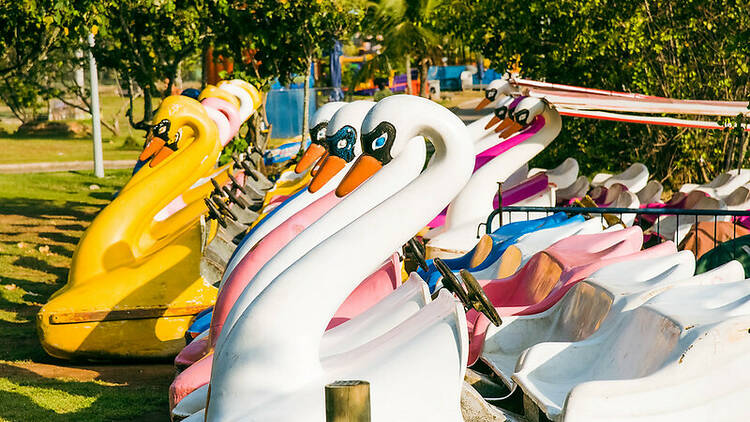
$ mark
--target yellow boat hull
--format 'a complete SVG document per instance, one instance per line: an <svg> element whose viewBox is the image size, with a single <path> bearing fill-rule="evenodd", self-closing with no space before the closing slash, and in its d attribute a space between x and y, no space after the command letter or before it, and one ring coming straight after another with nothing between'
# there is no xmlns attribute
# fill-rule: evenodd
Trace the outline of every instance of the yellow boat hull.
<svg viewBox="0 0 750 422"><path fill-rule="evenodd" d="M199 275L200 255L194 252L200 249L201 236L200 226L195 224L168 245L131 266L121 267L94 280L67 286L57 292L38 314L37 320L41 343L46 352L58 358L118 359L123 358L168 358L176 355L185 345L184 334L190 324L192 316L214 303L217 295L217 289L203 280Z"/></svg>

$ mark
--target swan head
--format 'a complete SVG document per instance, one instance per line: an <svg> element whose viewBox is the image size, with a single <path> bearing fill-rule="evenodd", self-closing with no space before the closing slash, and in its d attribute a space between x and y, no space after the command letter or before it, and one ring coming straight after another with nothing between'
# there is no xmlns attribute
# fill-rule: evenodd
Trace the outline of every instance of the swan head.
<svg viewBox="0 0 750 422"><path fill-rule="evenodd" d="M541 98L527 97L520 101L513 111L513 120L522 125L527 126L532 123L534 119L545 111L547 107L547 103Z"/></svg>
<svg viewBox="0 0 750 422"><path fill-rule="evenodd" d="M149 167L155 167L176 151L191 142L195 135L195 127L205 124L208 118L205 108L196 100L186 96L175 95L167 97L163 100L153 119L154 124L149 130L147 134L144 149L138 159L140 163L150 160Z"/></svg>
<svg viewBox="0 0 750 422"><path fill-rule="evenodd" d="M492 118L485 127L485 131L489 129L496 124L509 118L512 107L514 101L514 97L510 96L504 96L498 100L498 105L493 111L494 116Z"/></svg>
<svg viewBox="0 0 750 422"><path fill-rule="evenodd" d="M359 142L359 130L365 117L376 103L371 101L355 101L339 109L332 117L327 125L325 143L328 154L320 166L309 186L308 191L313 193L318 190L362 153L362 148Z"/></svg>
<svg viewBox="0 0 750 422"><path fill-rule="evenodd" d="M435 105L432 101L419 97L408 95L395 95L386 98L377 103L367 115L362 125L360 138L363 152L349 171L336 190L336 195L342 197L348 194L403 151L411 139L419 134L414 130L404 130L398 131L397 128L416 128L413 110L425 105Z"/></svg>
<svg viewBox="0 0 750 422"><path fill-rule="evenodd" d="M326 132L329 121L341 108L348 103L343 102L330 102L317 109L312 118L309 131L311 143L299 161L295 168L295 172L300 174L306 171L321 157L326 153Z"/></svg>
<svg viewBox="0 0 750 422"><path fill-rule="evenodd" d="M507 80L503 79L497 79L490 82L486 88L485 87L484 97L474 110L481 110L499 98L505 95L509 95L513 92L513 88Z"/></svg>
<svg viewBox="0 0 750 422"><path fill-rule="evenodd" d="M544 99L532 97L525 97L516 104L515 108L509 111L509 118L495 130L500 133L500 138L508 138L512 135L527 127L534 122L535 118L541 114L547 109L548 105Z"/></svg>

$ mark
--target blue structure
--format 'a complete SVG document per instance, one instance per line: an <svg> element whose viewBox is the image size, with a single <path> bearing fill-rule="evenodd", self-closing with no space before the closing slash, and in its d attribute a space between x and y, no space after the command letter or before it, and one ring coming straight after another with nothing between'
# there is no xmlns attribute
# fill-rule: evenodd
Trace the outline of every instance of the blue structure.
<svg viewBox="0 0 750 422"><path fill-rule="evenodd" d="M303 114L304 87L303 83L290 84L288 88L284 87L277 81L271 86L271 90L268 94L266 104L266 111L269 123L273 126L271 136L274 138L292 138L301 135ZM314 81L312 77L308 82L311 89L311 95L309 107L309 115L312 116L317 108L315 98L315 93L312 89L314 85Z"/></svg>
<svg viewBox="0 0 750 422"><path fill-rule="evenodd" d="M460 76L462 72L466 70L466 66L462 65L453 65L451 66L431 66L428 71L428 80L440 80L440 91L457 91L462 89ZM493 80L502 78L502 73L498 72L493 69L483 69L481 73L481 80L479 71L473 75L473 84L488 84Z"/></svg>

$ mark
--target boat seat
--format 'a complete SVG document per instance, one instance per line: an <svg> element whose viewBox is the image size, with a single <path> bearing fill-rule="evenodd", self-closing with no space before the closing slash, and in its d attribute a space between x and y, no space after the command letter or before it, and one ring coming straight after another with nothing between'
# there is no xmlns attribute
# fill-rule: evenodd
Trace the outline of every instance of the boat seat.
<svg viewBox="0 0 750 422"><path fill-rule="evenodd" d="M590 234L602 232L603 227L601 222L596 219L589 219L591 220L582 221L553 228L539 230L525 235L514 244L509 246L502 255L497 266L497 271L494 278L505 278L515 274L518 269L524 265L535 254L549 247L558 241L568 237L583 234ZM474 276L480 278L478 274Z"/></svg>
<svg viewBox="0 0 750 422"><path fill-rule="evenodd" d="M490 235L493 241L493 247L490 253L481 264L472 268L470 261L474 254L474 249L463 255L456 258L448 259L443 260L450 269L457 272L461 269L471 269L478 272L485 269L498 259L502 254L507 246L513 243L525 234L539 229L552 227L566 223L569 219L565 213L557 213L543 218L506 224L500 227ZM428 270L420 269L416 271L429 285L432 292L434 290L441 277L434 265L433 260L427 260ZM582 217L573 217L578 219L582 222Z"/></svg>
<svg viewBox="0 0 750 422"><path fill-rule="evenodd" d="M701 221L697 225L693 224L690 228L678 248L682 249L692 251L698 259L718 245L722 244L735 238L742 237L750 234L750 230L740 225L730 221L719 221L715 223L712 221ZM740 250L739 255L745 254L744 250Z"/></svg>
<svg viewBox="0 0 750 422"><path fill-rule="evenodd" d="M685 215L681 216L673 215L662 215L655 221L650 230L651 232L658 233L665 239L674 241L679 244L689 232L691 228L696 222L704 222L709 221L713 223L715 218L717 222L731 220L730 216L695 216ZM690 209L720 210L728 208L724 202L715 198L705 196L701 196L703 192L697 191L696 197L700 198ZM691 193L686 200L687 205L692 193Z"/></svg>
<svg viewBox="0 0 750 422"><path fill-rule="evenodd" d="M636 194L640 203L644 204L660 202L662 193L663 191L663 187L661 183L655 180L650 180L644 188L637 192Z"/></svg>
<svg viewBox="0 0 750 422"><path fill-rule="evenodd" d="M594 187L603 185L604 182L610 178L614 176L613 175L609 173L597 173L592 179L590 184Z"/></svg>
<svg viewBox="0 0 750 422"><path fill-rule="evenodd" d="M594 273L588 278L572 287L561 300L546 311L533 315L505 317L500 327L489 326L481 358L500 378L511 389L515 383L511 380L518 359L522 352L529 347L542 342L571 341L578 341L586 338L599 328L608 314L621 311L629 304L627 298L642 297L641 303L651 297L644 292L662 289L692 276L695 268L695 260L690 252L682 252L659 257L631 260L610 265ZM597 280L614 284L615 288L607 288L607 284L595 284Z"/></svg>
<svg viewBox="0 0 750 422"><path fill-rule="evenodd" d="M718 177L714 179L711 183L697 187L696 190L704 191L713 197L723 199L730 195L734 190L747 183L750 181L750 171L746 170L746 171L737 173L736 171L724 173Z"/></svg>
<svg viewBox="0 0 750 422"><path fill-rule="evenodd" d="M529 398L552 420L598 421L603 420L745 420L746 404L740 398L750 395L750 373L746 369L750 361L750 337L746 328L750 325L750 283L740 282L678 287L671 289L654 297L631 311L619 313L587 339L575 342L548 342L535 345L523 352L512 378Z"/></svg>
<svg viewBox="0 0 750 422"><path fill-rule="evenodd" d="M603 186L608 187L608 188L617 183L623 184L630 190L636 192L644 188L648 181L649 173L647 167L640 163L634 163L621 173L613 176L603 182Z"/></svg>
<svg viewBox="0 0 750 422"><path fill-rule="evenodd" d="M589 181L584 175L577 177L576 181L569 186L565 188L561 188L556 191L557 201L559 202L564 201L568 201L574 198L581 197L586 194L589 189Z"/></svg>
<svg viewBox="0 0 750 422"><path fill-rule="evenodd" d="M750 209L750 186L746 184L737 188L730 194L726 197L724 199L728 209L733 210L740 210L742 211Z"/></svg>
<svg viewBox="0 0 750 422"><path fill-rule="evenodd" d="M544 173L548 176L549 182L554 185L558 189L563 189L572 185L577 181L579 170L579 164L574 158L570 157L564 160L561 164L554 168L549 170L537 168L535 168L529 171L528 176L529 177L533 176L539 173Z"/></svg>
<svg viewBox="0 0 750 422"><path fill-rule="evenodd" d="M620 260L635 258L642 245L642 230L636 226L627 229L611 232L572 236L558 242L533 256L524 267L511 277L495 280L480 280L489 299L496 308L500 316L525 315L541 312L552 306L576 283L602 267ZM485 316L471 309L467 314L470 336L470 364L474 363L479 354L489 322ZM673 244L664 243L642 252L647 255L672 253L676 251Z"/></svg>
<svg viewBox="0 0 750 422"><path fill-rule="evenodd" d="M491 236L485 234L481 237L479 241L473 250L470 262L470 268L474 268L483 262L489 255L491 253L493 244Z"/></svg>

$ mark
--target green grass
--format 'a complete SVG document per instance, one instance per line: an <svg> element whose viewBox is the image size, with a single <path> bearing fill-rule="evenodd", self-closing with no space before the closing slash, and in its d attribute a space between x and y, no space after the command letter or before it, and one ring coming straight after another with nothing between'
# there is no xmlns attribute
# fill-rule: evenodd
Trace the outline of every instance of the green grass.
<svg viewBox="0 0 750 422"><path fill-rule="evenodd" d="M0 104L0 129L12 134L0 137L0 164L43 162L78 161L86 161L93 160L93 149L90 137L76 139L63 136L53 137L23 137L13 134L20 124L5 105ZM141 148L123 148L124 139L129 136L135 139L140 147L144 138L144 132L132 129L126 116L128 100L110 93L101 95L101 102L102 120L111 125L117 124L120 133L116 135L102 126L103 148L103 155L105 160L113 160L136 159ZM142 115L142 99L135 100L135 116ZM91 124L90 119L79 121L90 128Z"/></svg>
<svg viewBox="0 0 750 422"><path fill-rule="evenodd" d="M0 151L4 151L0 156L0 164L43 162L78 161L88 161L93 160L93 149L91 140L77 140L61 138L53 139L4 138L0 137ZM105 160L112 160L137 159L140 150L122 149L122 140L111 142L103 142L103 156Z"/></svg>
<svg viewBox="0 0 750 422"><path fill-rule="evenodd" d="M35 314L51 294L64 285L73 252L78 240L97 212L108 203L113 193L129 179L130 170L113 170L104 179L97 179L89 172L73 172L0 175L0 338L6 339L0 349L0 421L96 421L119 420L165 420L167 416L167 387L173 375L171 365L103 366L83 370L77 365L46 356L38 341L35 326ZM98 185L100 189L90 190L92 184ZM149 377L140 371L153 372Z"/></svg>

